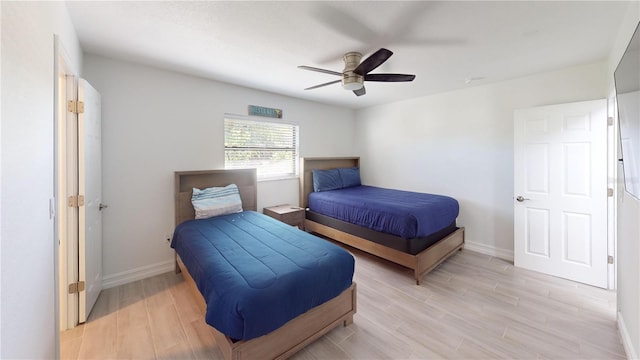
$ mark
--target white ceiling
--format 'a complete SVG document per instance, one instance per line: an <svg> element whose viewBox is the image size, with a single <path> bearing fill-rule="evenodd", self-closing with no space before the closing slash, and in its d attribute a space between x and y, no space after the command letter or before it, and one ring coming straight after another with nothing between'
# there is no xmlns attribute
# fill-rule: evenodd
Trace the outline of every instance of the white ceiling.
<svg viewBox="0 0 640 360"><path fill-rule="evenodd" d="M508 2L468 1L379 2L369 1L344 2L316 1L295 2L233 1L146 1L136 2L108 1L104 2L70 1L67 5L83 49L87 52L140 63L221 81L310 100L354 108L359 108L493 82L605 59L608 55L629 2L598 1L512 1ZM366 82L367 95L357 97L337 84L307 91L303 88L339 79L332 75L297 69L300 64L342 72L342 53L359 50L365 57L382 47L392 50L395 55L372 73L387 72L417 74L413 83L386 83ZM468 78L481 78L467 84Z"/></svg>

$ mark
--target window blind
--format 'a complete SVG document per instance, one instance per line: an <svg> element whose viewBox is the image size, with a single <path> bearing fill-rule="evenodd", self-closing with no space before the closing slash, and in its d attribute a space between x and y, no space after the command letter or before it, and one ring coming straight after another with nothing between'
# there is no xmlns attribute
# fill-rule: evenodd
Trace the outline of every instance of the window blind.
<svg viewBox="0 0 640 360"><path fill-rule="evenodd" d="M225 118L224 122L225 132L225 168L229 169L250 168L257 168L257 177L262 180L298 176L298 125L245 119Z"/></svg>

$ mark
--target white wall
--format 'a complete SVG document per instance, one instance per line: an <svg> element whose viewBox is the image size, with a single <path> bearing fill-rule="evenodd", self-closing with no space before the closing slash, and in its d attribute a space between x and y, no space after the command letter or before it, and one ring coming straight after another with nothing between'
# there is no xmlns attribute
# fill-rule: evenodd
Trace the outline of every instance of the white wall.
<svg viewBox="0 0 640 360"><path fill-rule="evenodd" d="M506 258L513 258L513 113L515 109L552 104L606 98L605 63L594 63L517 79L368 108L357 112L358 149L361 156L363 182L373 185L448 195L458 199L461 209L458 224L466 227L466 244L468 248Z"/></svg>
<svg viewBox="0 0 640 360"><path fill-rule="evenodd" d="M59 2L39 3L13 2L2 1L1 36L2 119L1 142L1 239L1 273L2 277L0 359L20 358L41 359L57 357L57 336L54 276L56 272L53 261L58 246L54 243L54 223L49 217L49 200L54 194L54 33L59 34L72 61L78 70L81 66L82 57L77 38L64 4Z"/></svg>
<svg viewBox="0 0 640 360"><path fill-rule="evenodd" d="M103 266L106 287L157 271L165 271L172 266L173 254L165 239L174 228L174 171L224 168L223 118L225 113L245 115L249 104L283 109L284 120L298 122L300 126L300 156L348 156L354 154L354 111L292 98L88 54L84 54L84 76L102 95L103 147L103 197L109 208L103 213ZM258 188L258 207L287 203L298 204L298 179L260 182Z"/></svg>
<svg viewBox="0 0 640 360"><path fill-rule="evenodd" d="M619 329L629 358L637 359L640 355L640 264L638 260L640 256L640 202L624 191L622 166L618 166L618 182L617 213L618 217L617 236L617 300ZM631 2L625 18L620 25L619 35L614 45L609 58L607 76L609 93L613 93L614 89L613 74L640 20L640 2ZM613 107L613 99L610 99L610 106Z"/></svg>

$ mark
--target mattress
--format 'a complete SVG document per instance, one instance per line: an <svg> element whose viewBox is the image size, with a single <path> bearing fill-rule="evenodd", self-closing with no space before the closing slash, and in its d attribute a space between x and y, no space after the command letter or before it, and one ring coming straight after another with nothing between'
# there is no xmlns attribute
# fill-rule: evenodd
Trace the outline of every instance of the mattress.
<svg viewBox="0 0 640 360"><path fill-rule="evenodd" d="M405 239L398 236L373 230L346 222L324 215L319 214L309 210L306 213L306 219L329 227L370 241L408 254L415 255L430 247L458 229L455 221L450 224L446 227L436 232L424 237L420 237Z"/></svg>
<svg viewBox="0 0 640 360"><path fill-rule="evenodd" d="M457 200L447 196L412 192L368 186L359 186L343 189L309 193L309 209L313 212L376 231L390 234L406 239L425 237L438 232L454 223L459 213L459 205Z"/></svg>
<svg viewBox="0 0 640 360"><path fill-rule="evenodd" d="M176 228L171 245L181 258L204 298L207 305L205 319L207 323L234 340L248 340L271 332L297 316L337 296L351 285L354 269L354 257L338 246L323 240L257 212L247 211L240 213L184 222Z"/></svg>

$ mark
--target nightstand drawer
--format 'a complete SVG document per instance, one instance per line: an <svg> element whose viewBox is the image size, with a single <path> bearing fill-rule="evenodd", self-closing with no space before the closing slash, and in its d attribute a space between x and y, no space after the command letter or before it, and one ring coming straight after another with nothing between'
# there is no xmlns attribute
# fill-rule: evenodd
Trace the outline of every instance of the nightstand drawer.
<svg viewBox="0 0 640 360"><path fill-rule="evenodd" d="M263 210L264 214L285 223L293 226L297 226L301 229L304 229L305 212L304 208L299 207L286 204L285 205L281 205L269 207L265 207Z"/></svg>

